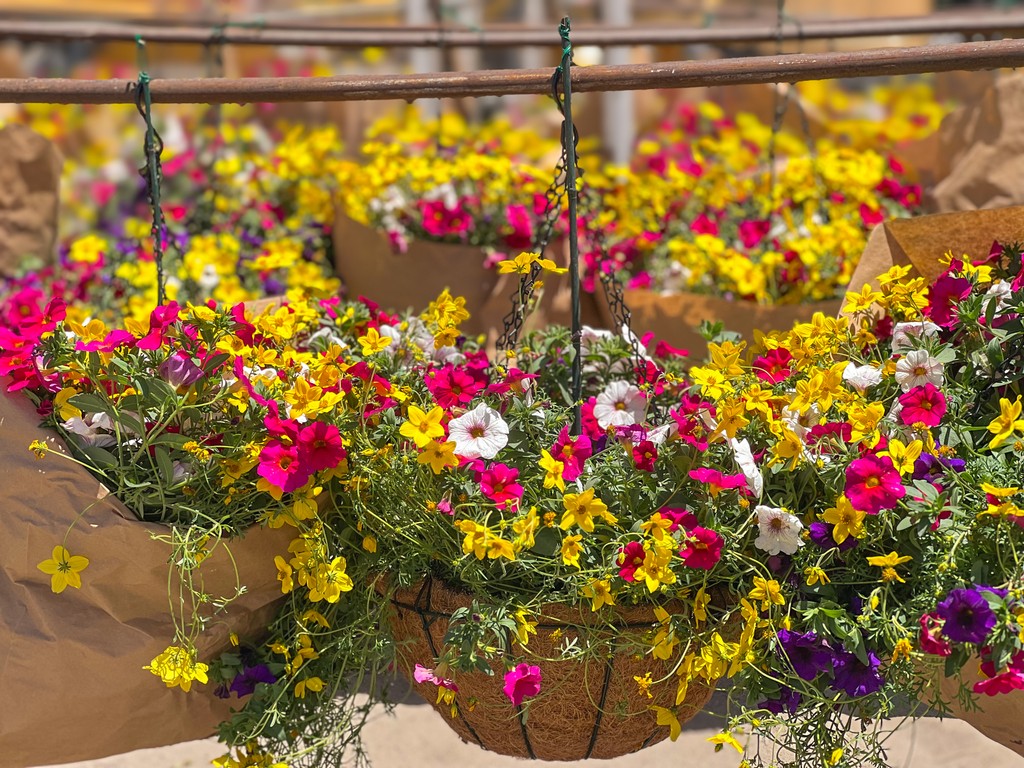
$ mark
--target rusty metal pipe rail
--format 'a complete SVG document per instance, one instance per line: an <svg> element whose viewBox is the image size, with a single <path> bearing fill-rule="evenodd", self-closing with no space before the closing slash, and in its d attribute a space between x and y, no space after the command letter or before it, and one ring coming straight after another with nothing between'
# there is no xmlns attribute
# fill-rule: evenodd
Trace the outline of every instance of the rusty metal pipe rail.
<svg viewBox="0 0 1024 768"><path fill-rule="evenodd" d="M134 41L137 36L151 43L257 45L301 45L340 48L384 47L389 48L428 47L499 47L550 46L551 29L523 27L494 27L478 30L430 27L303 28L252 23L196 26L178 24L32 20L0 20L0 37L37 42L89 41L94 42ZM995 36L1015 36L1024 33L1024 12L826 21L784 24L780 37L785 41L830 40L849 38L945 34ZM728 45L776 42L780 32L771 24L756 26L728 26L705 28L610 28L580 27L572 32L576 46L617 46L689 44Z"/></svg>
<svg viewBox="0 0 1024 768"><path fill-rule="evenodd" d="M787 82L872 76L887 76L949 71L969 71L1016 67L1024 63L1024 39L830 53L781 55L633 65L578 67L572 68L572 91L597 92ZM222 103L344 101L495 96L550 93L551 69L532 69L390 75L371 75L330 77L154 79L150 85L153 103ZM137 82L126 80L80 80L48 78L0 79L0 103L45 103L66 104L135 103Z"/></svg>

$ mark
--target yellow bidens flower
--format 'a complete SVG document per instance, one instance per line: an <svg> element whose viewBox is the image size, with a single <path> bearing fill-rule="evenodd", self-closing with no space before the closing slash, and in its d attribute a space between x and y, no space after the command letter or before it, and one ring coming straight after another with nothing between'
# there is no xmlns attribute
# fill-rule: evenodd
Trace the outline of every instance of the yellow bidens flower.
<svg viewBox="0 0 1024 768"><path fill-rule="evenodd" d="M853 508L851 503L846 496L842 495L836 501L835 507L828 509L821 515L821 519L825 522L833 525L832 536L837 544L842 544L848 537L861 538L865 535L864 527L865 513Z"/></svg>
<svg viewBox="0 0 1024 768"><path fill-rule="evenodd" d="M1000 415L991 421L987 428L994 436L989 444L989 448L993 450L1011 438L1015 432L1024 433L1024 419L1020 419L1022 411L1021 396L1011 403L1007 398L1000 398Z"/></svg>
<svg viewBox="0 0 1024 768"><path fill-rule="evenodd" d="M152 660L150 664L143 667L162 679L168 688L179 687L186 692L190 690L193 680L204 684L208 682L208 665L196 661L196 652L194 648L185 649L179 646L168 646L164 651Z"/></svg>
<svg viewBox="0 0 1024 768"><path fill-rule="evenodd" d="M79 574L89 565L89 559L83 556L72 556L64 546L59 545L54 547L51 558L38 564L37 568L44 573L51 575L51 588L54 593L60 594L69 586L76 588L81 588L81 578Z"/></svg>
<svg viewBox="0 0 1024 768"><path fill-rule="evenodd" d="M437 406L426 412L414 405L410 405L408 409L408 420L400 427L400 434L404 437L411 439L421 450L437 439L444 436L444 429L440 423L444 415L443 409Z"/></svg>
<svg viewBox="0 0 1024 768"><path fill-rule="evenodd" d="M569 269L558 267L552 260L544 258L538 253L523 252L513 259L498 262L498 274L517 274L524 275L530 273L534 264L547 271L557 274L565 274Z"/></svg>
<svg viewBox="0 0 1024 768"><path fill-rule="evenodd" d="M888 583L894 581L905 583L905 580L900 576L896 570L896 566L912 560L912 556L901 556L894 551L886 555L882 556L873 556L867 558L868 564L874 566L882 568L881 581Z"/></svg>
<svg viewBox="0 0 1024 768"><path fill-rule="evenodd" d="M371 327L367 330L366 334L357 338L361 346L363 356L369 356L381 352L389 346L392 342L392 337L381 336L376 328Z"/></svg>
<svg viewBox="0 0 1024 768"><path fill-rule="evenodd" d="M575 524L588 533L594 532L594 517L601 517L610 525L616 525L617 519L609 513L607 507L601 499L596 497L594 489L590 488L580 494L566 494L562 497L565 510L560 526L563 530L567 530Z"/></svg>

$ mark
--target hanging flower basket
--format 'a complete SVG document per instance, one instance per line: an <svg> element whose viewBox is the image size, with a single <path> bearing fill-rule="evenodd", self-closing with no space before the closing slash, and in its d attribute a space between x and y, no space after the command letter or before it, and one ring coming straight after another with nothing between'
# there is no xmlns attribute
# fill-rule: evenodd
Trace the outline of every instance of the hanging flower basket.
<svg viewBox="0 0 1024 768"><path fill-rule="evenodd" d="M766 333L789 330L795 324L810 321L818 311L833 318L843 303L838 300L789 305L767 306L745 301L735 301L713 296L689 293L660 293L652 291L627 289L623 291L625 302L631 313L631 323L638 335L652 331L656 340L689 350L697 359L707 342L697 329L704 321L724 323L726 330L737 332L748 343L754 341L755 331ZM597 302L606 323L613 327L615 323L606 302Z"/></svg>
<svg viewBox="0 0 1024 768"><path fill-rule="evenodd" d="M545 695L524 706L514 706L503 689L506 667L492 662L492 676L481 672L451 674L451 681L459 688L452 703L439 696L436 684L416 680L416 665L436 658L455 611L472 608L472 597L429 577L415 587L395 592L391 622L401 671L462 740L496 753L522 758L564 761L594 758L610 759L638 751L667 738L670 730L658 724L651 706L676 707L675 685L653 686L650 698L636 682L648 674L656 681L673 675L674 662L658 660L641 649L660 625L651 607L641 606L619 609L615 623L600 628L588 605L548 605L538 619L537 634L529 639L529 651L540 659L557 658L564 643L580 636L580 628L588 628L587 639L607 644L608 654L585 661L570 659L543 662ZM701 711L713 693L712 688L694 680L674 713L683 725Z"/></svg>
<svg viewBox="0 0 1024 768"><path fill-rule="evenodd" d="M342 211L338 211L334 228L334 253L337 274L342 280L349 298L365 296L386 309L400 311L421 305L425 297L439 295L446 287L453 296L464 297L471 317L462 325L465 333L486 335L491 343L499 336L509 307L509 300L518 283L518 275L499 274L496 268L486 266L488 255L484 249L477 246L419 240L410 241L404 254L396 252L386 234L354 220ZM532 327L569 323L569 283L562 275L547 275L546 287L538 309L528 319ZM584 294L581 306L584 324L597 324L602 321L592 294ZM550 249L558 263L565 261L563 241L559 238Z"/></svg>
<svg viewBox="0 0 1024 768"><path fill-rule="evenodd" d="M27 448L34 440L44 441L50 451L67 453L62 442L42 426L29 399L18 393L0 395L0 435L6 445L3 518L4 534L0 539L0 696L9 704L0 725L0 748L4 765L12 768L75 761L208 737L239 702L215 697L212 685L195 685L189 694L163 686L142 668L164 651L175 632L169 608L168 583L178 583L170 562L169 527L139 521L84 467L53 455L40 462ZM255 526L244 538L218 543L196 574L196 588L214 597L230 597L241 583L247 590L209 624L197 644L199 661L208 661L229 648L228 635L261 639L282 598L272 558L287 548L287 532ZM60 545L66 549L74 566L85 556L89 564L77 575L81 588L67 587L59 597L51 592L51 577L36 567ZM59 739L53 733L54 712L69 695L75 704L61 721Z"/></svg>

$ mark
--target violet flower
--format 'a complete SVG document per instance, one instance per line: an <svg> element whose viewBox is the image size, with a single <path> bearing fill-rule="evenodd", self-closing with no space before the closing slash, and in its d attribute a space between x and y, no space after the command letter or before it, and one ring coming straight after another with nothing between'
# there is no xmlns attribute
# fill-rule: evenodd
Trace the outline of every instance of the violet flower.
<svg viewBox="0 0 1024 768"><path fill-rule="evenodd" d="M832 668L834 661L834 654L818 637L813 631L805 633L799 633L783 629L778 631L777 635L781 652L789 661L798 675L804 680L811 681L815 679L819 673Z"/></svg>
<svg viewBox="0 0 1024 768"><path fill-rule="evenodd" d="M996 623L996 614L978 590L958 588L950 591L945 600L938 603L936 610L938 617L944 620L943 634L954 642L982 644Z"/></svg>
<svg viewBox="0 0 1024 768"><path fill-rule="evenodd" d="M849 696L854 698L866 696L876 692L883 686L884 680L879 671L880 661L876 655L869 651L867 655L869 661L868 665L864 665L853 652L845 651L836 655L834 671L834 677L831 687L836 690L842 690Z"/></svg>
<svg viewBox="0 0 1024 768"><path fill-rule="evenodd" d="M241 672L235 677L230 686L230 691L236 693L239 698L252 694L255 690L256 685L260 683L272 684L277 682L277 678L265 664L258 664L253 666L245 666Z"/></svg>

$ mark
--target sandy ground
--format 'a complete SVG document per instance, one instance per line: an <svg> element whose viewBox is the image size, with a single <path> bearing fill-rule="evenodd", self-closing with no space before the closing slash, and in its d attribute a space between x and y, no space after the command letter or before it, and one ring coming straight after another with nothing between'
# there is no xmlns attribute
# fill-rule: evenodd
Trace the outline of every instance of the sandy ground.
<svg viewBox="0 0 1024 768"><path fill-rule="evenodd" d="M524 765L521 761L488 753L461 741L430 707L415 702L398 705L392 717L380 710L364 731L367 750L375 768L501 768ZM928 718L904 724L890 739L889 763L897 768L1024 768L1024 760L1009 750L989 740L962 721ZM706 739L717 731L712 720L703 716L674 743L666 741L642 752L605 763L616 768L737 768L738 756L730 747L716 754ZM212 739L65 765L65 768L199 768L224 752L222 746ZM534 765L583 766L583 762L563 763L538 762ZM592 761L590 767L602 765Z"/></svg>

